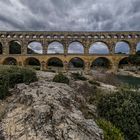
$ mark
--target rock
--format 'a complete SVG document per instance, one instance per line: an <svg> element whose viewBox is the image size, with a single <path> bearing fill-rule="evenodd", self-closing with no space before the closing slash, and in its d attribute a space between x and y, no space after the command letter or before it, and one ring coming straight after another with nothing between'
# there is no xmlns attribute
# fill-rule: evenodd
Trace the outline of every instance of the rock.
<svg viewBox="0 0 140 140"><path fill-rule="evenodd" d="M58 83L50 82L45 81L47 80L42 80L29 85L21 84L17 85L16 91L21 91L17 94L15 93L9 102L7 110L4 118L1 123L0 132L5 139L18 140L26 140L24 139L33 140L103 140L103 131L98 127L93 119L85 119L82 113L76 105L75 94L79 94L67 85Z"/></svg>

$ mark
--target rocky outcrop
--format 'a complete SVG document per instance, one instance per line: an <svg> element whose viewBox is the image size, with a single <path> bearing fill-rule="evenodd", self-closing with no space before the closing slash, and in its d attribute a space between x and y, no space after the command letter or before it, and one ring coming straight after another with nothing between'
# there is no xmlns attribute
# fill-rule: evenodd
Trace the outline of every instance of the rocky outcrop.
<svg viewBox="0 0 140 140"><path fill-rule="evenodd" d="M78 104L75 97L77 93L71 88L68 85L50 82L43 80L38 82L30 84L31 85L20 84L14 89L13 94L11 98L8 102L8 108L6 109L6 113L3 120L2 119L1 126L2 130L1 132L6 140L41 140L103 140L103 133L101 129L97 126L93 119L85 119L82 113L78 108Z"/></svg>

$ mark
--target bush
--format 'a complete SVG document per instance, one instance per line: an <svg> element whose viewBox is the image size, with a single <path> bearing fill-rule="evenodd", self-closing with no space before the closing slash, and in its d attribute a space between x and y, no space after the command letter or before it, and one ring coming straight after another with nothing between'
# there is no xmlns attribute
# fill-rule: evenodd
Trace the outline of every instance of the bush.
<svg viewBox="0 0 140 140"><path fill-rule="evenodd" d="M23 83L30 84L32 82L38 81L37 80L36 72L35 71L31 69L23 68L24 69L20 69L20 71L23 77Z"/></svg>
<svg viewBox="0 0 140 140"><path fill-rule="evenodd" d="M86 81L88 79L86 78L81 74L79 73L73 73L71 74L72 76L75 80L79 80Z"/></svg>
<svg viewBox="0 0 140 140"><path fill-rule="evenodd" d="M125 137L126 140L139 140L140 138L140 94L138 91L122 90L123 91L116 92L116 93L104 96L103 95L97 107L98 108L98 112L100 117L104 117L107 120L111 121L116 127L120 128L123 133L124 133Z"/></svg>
<svg viewBox="0 0 140 140"><path fill-rule="evenodd" d="M32 82L37 81L37 79L35 71L31 69L17 67L15 66L2 66L4 67L0 68L0 99L3 99L10 94L8 92L9 88L13 88L16 84L20 83L24 83L28 84Z"/></svg>
<svg viewBox="0 0 140 140"><path fill-rule="evenodd" d="M104 140L124 140L124 138L123 134L119 129L114 126L113 125L112 123L103 119L100 119L96 121L96 122L101 129L103 129L104 135Z"/></svg>
<svg viewBox="0 0 140 140"><path fill-rule="evenodd" d="M53 78L53 82L64 83L69 84L69 80L66 76L61 73L58 74L54 76L56 77Z"/></svg>
<svg viewBox="0 0 140 140"><path fill-rule="evenodd" d="M8 89L9 85L7 78L8 77L4 75L0 75L0 99L4 99L5 97L9 95Z"/></svg>

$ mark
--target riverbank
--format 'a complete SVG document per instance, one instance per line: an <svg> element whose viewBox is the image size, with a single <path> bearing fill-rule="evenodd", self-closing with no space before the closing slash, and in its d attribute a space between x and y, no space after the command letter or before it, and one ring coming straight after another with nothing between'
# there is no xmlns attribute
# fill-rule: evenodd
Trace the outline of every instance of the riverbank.
<svg viewBox="0 0 140 140"><path fill-rule="evenodd" d="M118 69L120 70L116 73L119 75L130 76L140 78L140 72L138 73L139 72L135 73L137 72L127 71L122 69Z"/></svg>

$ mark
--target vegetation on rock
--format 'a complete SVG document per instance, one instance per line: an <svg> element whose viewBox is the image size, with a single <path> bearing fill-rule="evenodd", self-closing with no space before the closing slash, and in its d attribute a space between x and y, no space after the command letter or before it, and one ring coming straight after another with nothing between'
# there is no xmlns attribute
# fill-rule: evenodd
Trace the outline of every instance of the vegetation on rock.
<svg viewBox="0 0 140 140"><path fill-rule="evenodd" d="M2 99L9 95L9 91L8 93L9 88L13 88L16 84L20 83L24 83L28 84L32 82L37 81L37 79L36 74L34 70L28 68L24 68L13 66L1 66L0 69L0 99Z"/></svg>
<svg viewBox="0 0 140 140"><path fill-rule="evenodd" d="M128 60L131 64L136 65L138 66L140 63L140 52L139 52L135 55L130 55L128 59Z"/></svg>
<svg viewBox="0 0 140 140"><path fill-rule="evenodd" d="M106 95L101 97L100 101L98 104L98 112L100 116L111 122L118 128L120 128L123 133L124 133L125 137L126 140L139 140L140 138L140 93L137 91L126 90L122 90L113 94Z"/></svg>
<svg viewBox="0 0 140 140"><path fill-rule="evenodd" d="M86 81L88 79L81 74L79 73L73 73L71 74L72 76L75 80L79 80Z"/></svg>
<svg viewBox="0 0 140 140"><path fill-rule="evenodd" d="M66 76L61 73L58 74L54 76L56 77L53 78L53 82L64 83L69 84L69 80Z"/></svg>
<svg viewBox="0 0 140 140"><path fill-rule="evenodd" d="M124 140L124 137L122 133L119 129L114 126L113 125L112 123L103 119L99 119L95 122L101 127L99 128L103 129L104 133L104 140Z"/></svg>

